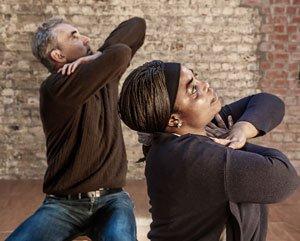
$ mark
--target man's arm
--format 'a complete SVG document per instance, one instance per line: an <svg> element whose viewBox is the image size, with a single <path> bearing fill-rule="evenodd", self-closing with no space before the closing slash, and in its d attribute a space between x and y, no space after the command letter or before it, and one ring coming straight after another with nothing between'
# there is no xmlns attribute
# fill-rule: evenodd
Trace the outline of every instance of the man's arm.
<svg viewBox="0 0 300 241"><path fill-rule="evenodd" d="M266 93L261 93L243 98L237 101L225 106L221 108L220 114L223 120L227 122L229 114L230 116L231 114L234 124L238 122L247 122L251 124L257 130L259 135L263 135L267 133L273 129L280 124L283 118L285 111L285 107L284 103L281 99L274 95ZM251 133L247 134L255 134L255 131L252 127ZM216 119L212 121L216 124Z"/></svg>
<svg viewBox="0 0 300 241"><path fill-rule="evenodd" d="M145 39L146 23L144 19L137 17L135 17L130 19L119 24L115 30L113 30L109 36L105 41L104 44L97 50L103 52L106 48L112 45L119 43L125 44L131 48L132 52L132 58L136 52L142 45Z"/></svg>
<svg viewBox="0 0 300 241"><path fill-rule="evenodd" d="M83 104L88 98L100 88L107 84L109 82L120 78L120 76L124 73L130 62L131 56L131 49L127 45L121 44L117 44L106 48L101 55L100 55L95 59L87 63L79 65L75 72L70 75L63 76L59 73L55 74L55 76L48 81L46 86L52 96L63 104L71 106L75 108L79 105Z"/></svg>
<svg viewBox="0 0 300 241"><path fill-rule="evenodd" d="M296 171L286 156L278 150L264 147L247 143L242 150L236 150L226 147L225 186L229 200L237 203L241 202L262 203L273 203L281 201L295 191L299 185L299 178L297 175Z"/></svg>

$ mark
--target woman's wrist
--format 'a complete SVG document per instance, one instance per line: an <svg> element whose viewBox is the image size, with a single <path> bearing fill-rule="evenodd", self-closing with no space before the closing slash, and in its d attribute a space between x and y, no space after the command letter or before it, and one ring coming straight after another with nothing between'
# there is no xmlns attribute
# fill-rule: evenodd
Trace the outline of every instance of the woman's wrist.
<svg viewBox="0 0 300 241"><path fill-rule="evenodd" d="M238 129L243 132L246 138L249 139L254 137L258 135L259 132L254 125L249 122L245 121L239 121L241 122L237 122L233 125L232 129Z"/></svg>

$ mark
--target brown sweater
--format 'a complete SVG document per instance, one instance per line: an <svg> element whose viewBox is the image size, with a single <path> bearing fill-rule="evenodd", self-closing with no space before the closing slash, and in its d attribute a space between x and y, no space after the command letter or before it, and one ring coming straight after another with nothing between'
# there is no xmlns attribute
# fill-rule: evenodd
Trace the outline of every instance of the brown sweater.
<svg viewBox="0 0 300 241"><path fill-rule="evenodd" d="M58 73L53 73L41 84L40 93L40 112L46 139L48 167L45 174L43 191L48 194L71 194L95 190L101 187L114 188L119 188L125 185L127 166L127 161L121 127L117 109L118 87L119 80L129 64L132 57L144 41L146 25L144 20L136 17L122 23L114 30L99 49L103 54L92 62L80 65L74 73L69 76Z"/></svg>

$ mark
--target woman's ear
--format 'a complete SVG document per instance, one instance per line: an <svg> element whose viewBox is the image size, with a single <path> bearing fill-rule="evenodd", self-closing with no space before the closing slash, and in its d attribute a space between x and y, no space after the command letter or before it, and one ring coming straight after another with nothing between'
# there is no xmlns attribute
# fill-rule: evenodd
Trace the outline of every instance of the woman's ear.
<svg viewBox="0 0 300 241"><path fill-rule="evenodd" d="M63 55L62 51L58 49L55 49L51 51L50 55L53 60L59 63L66 63L67 61L65 55Z"/></svg>
<svg viewBox="0 0 300 241"><path fill-rule="evenodd" d="M170 118L167 126L170 127L180 128L181 124L182 126L182 121L180 119L178 114L171 114L171 117Z"/></svg>

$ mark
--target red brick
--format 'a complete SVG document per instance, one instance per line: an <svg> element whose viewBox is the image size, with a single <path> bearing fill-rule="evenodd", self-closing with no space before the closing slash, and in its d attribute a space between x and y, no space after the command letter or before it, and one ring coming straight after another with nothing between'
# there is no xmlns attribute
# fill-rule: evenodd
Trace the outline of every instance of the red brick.
<svg viewBox="0 0 300 241"><path fill-rule="evenodd" d="M269 62L265 61L264 61L260 63L260 66L262 70L266 70L270 69L271 66Z"/></svg>
<svg viewBox="0 0 300 241"><path fill-rule="evenodd" d="M294 42L300 42L300 33L298 34L294 34L291 36L291 40Z"/></svg>
<svg viewBox="0 0 300 241"><path fill-rule="evenodd" d="M242 3L246 5L252 6L256 6L261 4L261 0L243 0Z"/></svg>
<svg viewBox="0 0 300 241"><path fill-rule="evenodd" d="M300 5L300 0L293 0L293 4L296 5Z"/></svg>
<svg viewBox="0 0 300 241"><path fill-rule="evenodd" d="M274 47L275 45L275 50L284 50L285 49L284 44L275 44Z"/></svg>
<svg viewBox="0 0 300 241"><path fill-rule="evenodd" d="M293 17L292 22L293 23L300 23L300 16L296 16L298 17Z"/></svg>
<svg viewBox="0 0 300 241"><path fill-rule="evenodd" d="M291 71L288 73L288 77L292 79L298 79L299 72L297 71Z"/></svg>
<svg viewBox="0 0 300 241"><path fill-rule="evenodd" d="M283 7L275 7L274 10L274 14L277 15L283 15L285 11L285 8Z"/></svg>
<svg viewBox="0 0 300 241"><path fill-rule="evenodd" d="M286 8L286 13L288 14L292 14L290 15L295 14L296 14L296 12L297 8L292 6L290 6Z"/></svg>
<svg viewBox="0 0 300 241"><path fill-rule="evenodd" d="M276 32L283 33L285 28L285 26L283 25L275 25L274 28L275 33Z"/></svg>
<svg viewBox="0 0 300 241"><path fill-rule="evenodd" d="M288 51L293 52L297 50L298 46L295 44L289 44L288 49Z"/></svg>
<svg viewBox="0 0 300 241"><path fill-rule="evenodd" d="M266 73L266 77L270 79L275 79L273 80L278 79L276 80L280 79L287 78L287 72L280 70L267 70Z"/></svg>
<svg viewBox="0 0 300 241"><path fill-rule="evenodd" d="M291 25L287 27L287 31L288 33L292 33L297 31L297 26L293 25Z"/></svg>
<svg viewBox="0 0 300 241"><path fill-rule="evenodd" d="M298 71L298 67L299 69L298 64L299 63L291 63L293 64L289 64L289 71Z"/></svg>
<svg viewBox="0 0 300 241"><path fill-rule="evenodd" d="M277 61L287 61L289 59L289 55L285 53L275 53L274 56L274 60Z"/></svg>
<svg viewBox="0 0 300 241"><path fill-rule="evenodd" d="M289 0L275 0L274 3L276 4L281 3L285 3L289 4Z"/></svg>
<svg viewBox="0 0 300 241"><path fill-rule="evenodd" d="M288 41L288 35L282 35L276 34L278 35L274 35L274 40L277 41L284 42Z"/></svg>
<svg viewBox="0 0 300 241"><path fill-rule="evenodd" d="M285 16L276 16L273 18L273 22L276 24L285 24L289 21L287 21L287 17Z"/></svg>
<svg viewBox="0 0 300 241"><path fill-rule="evenodd" d="M269 90L267 90L277 95L286 95L288 91L288 89L286 88L273 88ZM276 131L279 131L278 127L276 127Z"/></svg>
<svg viewBox="0 0 300 241"><path fill-rule="evenodd" d="M284 88L287 84L287 80L285 79L278 79L273 81L274 83L275 88Z"/></svg>
<svg viewBox="0 0 300 241"><path fill-rule="evenodd" d="M262 6L261 9L261 13L265 15L270 14L271 10L270 12L270 7L266 6Z"/></svg>
<svg viewBox="0 0 300 241"><path fill-rule="evenodd" d="M285 63L275 63L274 66L276 69L283 69L285 67Z"/></svg>
<svg viewBox="0 0 300 241"><path fill-rule="evenodd" d="M292 60L296 61L300 61L300 53L292 53Z"/></svg>

